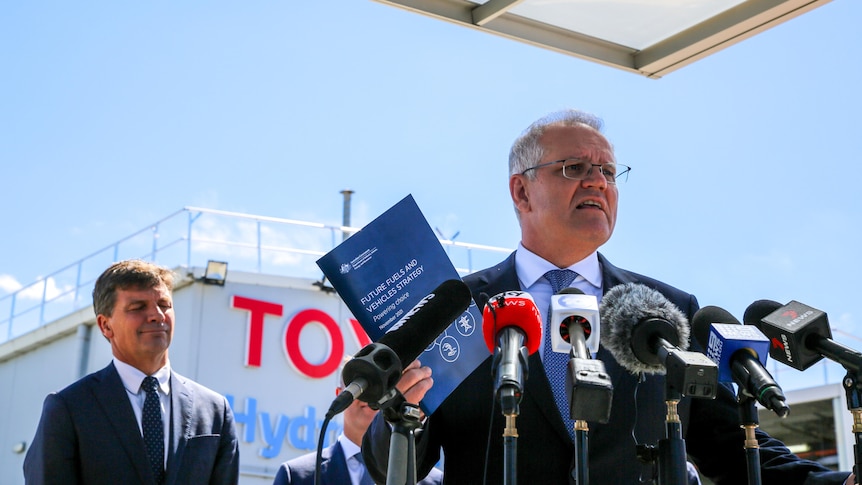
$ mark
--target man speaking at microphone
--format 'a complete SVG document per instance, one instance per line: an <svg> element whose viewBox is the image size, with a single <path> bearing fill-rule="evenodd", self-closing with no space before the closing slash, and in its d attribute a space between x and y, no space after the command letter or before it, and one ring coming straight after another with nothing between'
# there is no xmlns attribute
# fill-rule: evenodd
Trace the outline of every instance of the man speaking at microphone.
<svg viewBox="0 0 862 485"><path fill-rule="evenodd" d="M478 302L481 294L494 295L511 289L531 293L546 324L551 296L566 287L575 287L598 298L618 284L639 283L658 291L691 319L699 307L696 298L663 282L616 267L597 251L612 235L616 220L619 185L625 181L630 167L617 163L612 146L601 132L602 120L589 114L574 110L552 113L534 123L513 143L509 158L509 189L521 230L521 241L514 253L501 263L463 278ZM503 418L495 404L490 355L426 420L416 443L418 475L428 472L444 451L444 479L446 484L503 484ZM606 424L589 423L589 477L591 485L624 485L653 482L654 467L637 461L636 444L654 445L665 436L665 378L660 375L646 375L641 379L622 367L608 350L601 346L595 357L603 361L614 387L610 420ZM565 373L568 355L552 355L547 325L542 349L529 357L529 371L518 416L518 481L523 484L574 484L574 447L565 394ZM748 483L743 441L733 389L721 385L716 400L683 398L678 407L688 454L702 474L718 484L738 485ZM762 484L853 484L853 477L796 457L779 441L759 430ZM376 480L383 483L389 444L389 425L378 414L364 440L363 455ZM430 368L413 364L405 370L398 386L409 402L419 402L433 384Z"/></svg>

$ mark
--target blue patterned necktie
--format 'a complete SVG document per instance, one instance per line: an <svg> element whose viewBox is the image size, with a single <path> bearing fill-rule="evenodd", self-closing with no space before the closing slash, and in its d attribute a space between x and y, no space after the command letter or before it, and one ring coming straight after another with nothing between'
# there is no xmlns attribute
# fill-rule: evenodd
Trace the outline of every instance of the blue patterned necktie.
<svg viewBox="0 0 862 485"><path fill-rule="evenodd" d="M141 386L146 392L142 415L142 425L143 437L151 468L157 484L163 483L165 474L164 467L164 432L160 402L158 391L158 380L152 376L146 376Z"/></svg>
<svg viewBox="0 0 862 485"><path fill-rule="evenodd" d="M362 472L360 476L360 485L375 485L368 472L363 460L361 452L354 455L354 457L362 466Z"/></svg>
<svg viewBox="0 0 862 485"><path fill-rule="evenodd" d="M574 421L570 417L570 409L568 399L566 395L566 374L568 366L569 354L565 353L554 352L551 338L552 332L560 330L551 327L551 310L549 306L548 310L544 336L543 364L559 411L570 436L574 441ZM559 293L563 288L567 288L577 278L577 273L567 269L547 271L544 276L551 284L554 294Z"/></svg>

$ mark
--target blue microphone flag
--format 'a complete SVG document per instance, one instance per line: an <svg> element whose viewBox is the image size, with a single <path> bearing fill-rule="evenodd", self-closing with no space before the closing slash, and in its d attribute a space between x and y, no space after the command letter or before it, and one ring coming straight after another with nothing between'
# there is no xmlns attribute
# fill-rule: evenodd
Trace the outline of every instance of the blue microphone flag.
<svg viewBox="0 0 862 485"><path fill-rule="evenodd" d="M731 359L734 353L741 350L748 352L754 351L761 365L765 365L769 349L769 339L757 328L749 325L713 323L711 326L706 351L707 357L718 365L719 369L718 382L733 382Z"/></svg>

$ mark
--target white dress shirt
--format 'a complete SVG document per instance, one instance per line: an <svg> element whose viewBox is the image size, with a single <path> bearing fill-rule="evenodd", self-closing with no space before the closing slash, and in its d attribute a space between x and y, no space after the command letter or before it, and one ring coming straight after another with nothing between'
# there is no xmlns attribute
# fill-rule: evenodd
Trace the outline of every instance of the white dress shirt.
<svg viewBox="0 0 862 485"><path fill-rule="evenodd" d="M141 387L144 379L147 375L134 367L114 358L113 361L122 381L136 418L139 430L143 436L142 423L142 414L146 393ZM170 429L169 431L171 413L170 394L170 362L153 374L159 382L159 396L163 420L165 449L165 467L169 449Z"/></svg>
<svg viewBox="0 0 862 485"><path fill-rule="evenodd" d="M339 434L338 441L341 445L347 463L347 467L351 480L352 485L359 485L362 476L365 472L365 466L356 459L355 455L361 452L360 446L354 443L343 434Z"/></svg>

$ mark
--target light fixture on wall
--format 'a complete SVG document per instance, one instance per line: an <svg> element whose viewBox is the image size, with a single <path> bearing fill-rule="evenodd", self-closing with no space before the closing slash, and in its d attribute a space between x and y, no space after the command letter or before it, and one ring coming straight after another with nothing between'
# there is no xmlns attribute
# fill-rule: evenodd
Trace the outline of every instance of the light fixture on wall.
<svg viewBox="0 0 862 485"><path fill-rule="evenodd" d="M228 266L227 262L208 260L202 281L206 284L224 286L226 278Z"/></svg>

